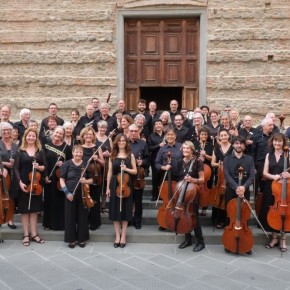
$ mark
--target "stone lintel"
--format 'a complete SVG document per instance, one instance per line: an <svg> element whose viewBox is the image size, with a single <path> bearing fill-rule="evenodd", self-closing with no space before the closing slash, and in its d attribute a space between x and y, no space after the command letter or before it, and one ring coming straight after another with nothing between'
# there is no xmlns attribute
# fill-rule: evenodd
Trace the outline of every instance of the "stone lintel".
<svg viewBox="0 0 290 290"><path fill-rule="evenodd" d="M171 5L178 6L185 6L183 5L189 6L202 7L206 7L208 6L207 2L209 1L205 0L199 0L195 1L191 0L117 0L117 7L120 8L134 8L154 6L158 6L162 5L163 6L173 6Z"/></svg>

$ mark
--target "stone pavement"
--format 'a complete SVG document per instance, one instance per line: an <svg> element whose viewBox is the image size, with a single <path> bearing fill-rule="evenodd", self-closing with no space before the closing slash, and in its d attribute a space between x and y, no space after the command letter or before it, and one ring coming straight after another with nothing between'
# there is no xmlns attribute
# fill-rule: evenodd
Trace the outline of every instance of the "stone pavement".
<svg viewBox="0 0 290 290"><path fill-rule="evenodd" d="M66 290L107 289L125 290L136 289L163 289L167 290L176 289L248 289L290 289L290 255L286 252L281 259L279 248L268 250L261 245L255 245L252 256L238 256L225 253L221 245L206 245L206 249L198 253L193 253L191 247L183 250L178 249L176 245L170 244L130 243L123 249L119 248L113 249L113 243L93 242L88 242L85 248L76 247L75 249L68 248L66 244L60 241L47 241L42 245L33 242L29 247L24 247L19 240L6 240L0 247L0 289L27 289L31 290L52 289Z"/></svg>

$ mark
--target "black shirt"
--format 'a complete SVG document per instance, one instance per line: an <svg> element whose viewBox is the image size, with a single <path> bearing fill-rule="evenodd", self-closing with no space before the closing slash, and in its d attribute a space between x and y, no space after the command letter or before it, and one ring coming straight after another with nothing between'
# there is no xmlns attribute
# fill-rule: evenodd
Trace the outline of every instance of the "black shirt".
<svg viewBox="0 0 290 290"><path fill-rule="evenodd" d="M49 129L48 126L48 121L49 117L48 117L44 119L43 119L41 123L40 129L40 133L41 133ZM57 120L57 125L63 126L62 125L64 124L64 120L61 118L57 116L55 116Z"/></svg>
<svg viewBox="0 0 290 290"><path fill-rule="evenodd" d="M146 142L140 139L136 139L138 140L132 141L130 140L131 149L136 159L138 158L139 154L140 154L142 161L142 167L149 167L150 163L149 158L149 152L148 147Z"/></svg>
<svg viewBox="0 0 290 290"><path fill-rule="evenodd" d="M264 162L265 160L266 154L269 153L268 141L271 137L273 133L272 133L269 135L264 134L263 131L259 131L258 133L253 136L252 152L252 156L254 160L255 163L260 162Z"/></svg>
<svg viewBox="0 0 290 290"><path fill-rule="evenodd" d="M176 126L175 128L176 136L176 141L179 143L183 143L185 141L190 139L189 129L184 126L182 126L179 130Z"/></svg>
<svg viewBox="0 0 290 290"><path fill-rule="evenodd" d="M178 180L183 180L184 178L187 174L192 177L194 178L198 178L199 177L198 173L201 171L204 171L203 163L204 162L199 159L198 158L194 160L194 163L190 172L189 171L191 163L191 161L187 163L184 162L183 158L178 161L178 170L179 174L178 176Z"/></svg>
<svg viewBox="0 0 290 290"><path fill-rule="evenodd" d="M94 126L93 126L96 132L97 130L97 123L102 120L107 122L108 126L107 128L106 135L108 136L110 133L111 132L118 127L118 125L116 119L111 116L108 115L107 118L103 118L103 116L101 115L95 119Z"/></svg>
<svg viewBox="0 0 290 290"><path fill-rule="evenodd" d="M165 135L163 131L161 135L157 134L159 133L154 132L152 133L151 133L149 137L147 142L149 151L151 155L151 160L154 161L155 161L157 154L160 148L160 145L158 145L164 141L164 137Z"/></svg>
<svg viewBox="0 0 290 290"><path fill-rule="evenodd" d="M250 130L248 130L245 128L240 129L239 131L239 135L243 137L247 140L253 140L254 133L255 135L257 131L257 129L253 127L251 127ZM248 144L247 146L246 144L246 148L244 152L245 153L251 155L252 153L252 144Z"/></svg>

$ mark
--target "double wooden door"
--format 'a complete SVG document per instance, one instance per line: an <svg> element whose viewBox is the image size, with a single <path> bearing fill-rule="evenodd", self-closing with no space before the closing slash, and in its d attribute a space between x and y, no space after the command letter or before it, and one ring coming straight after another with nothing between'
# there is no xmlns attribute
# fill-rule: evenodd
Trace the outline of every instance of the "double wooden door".
<svg viewBox="0 0 290 290"><path fill-rule="evenodd" d="M189 109L193 109L198 105L199 53L199 18L181 19L169 19L127 19L125 22L125 66L124 70L125 80L125 101L129 110L136 110L141 87L182 87L182 103L180 107L185 107Z"/></svg>

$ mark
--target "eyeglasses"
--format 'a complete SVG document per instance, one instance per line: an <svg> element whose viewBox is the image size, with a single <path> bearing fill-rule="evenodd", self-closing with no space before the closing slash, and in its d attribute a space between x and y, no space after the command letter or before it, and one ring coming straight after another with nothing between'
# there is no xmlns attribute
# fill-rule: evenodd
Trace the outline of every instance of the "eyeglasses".
<svg viewBox="0 0 290 290"><path fill-rule="evenodd" d="M131 132L138 132L138 130L128 130Z"/></svg>

